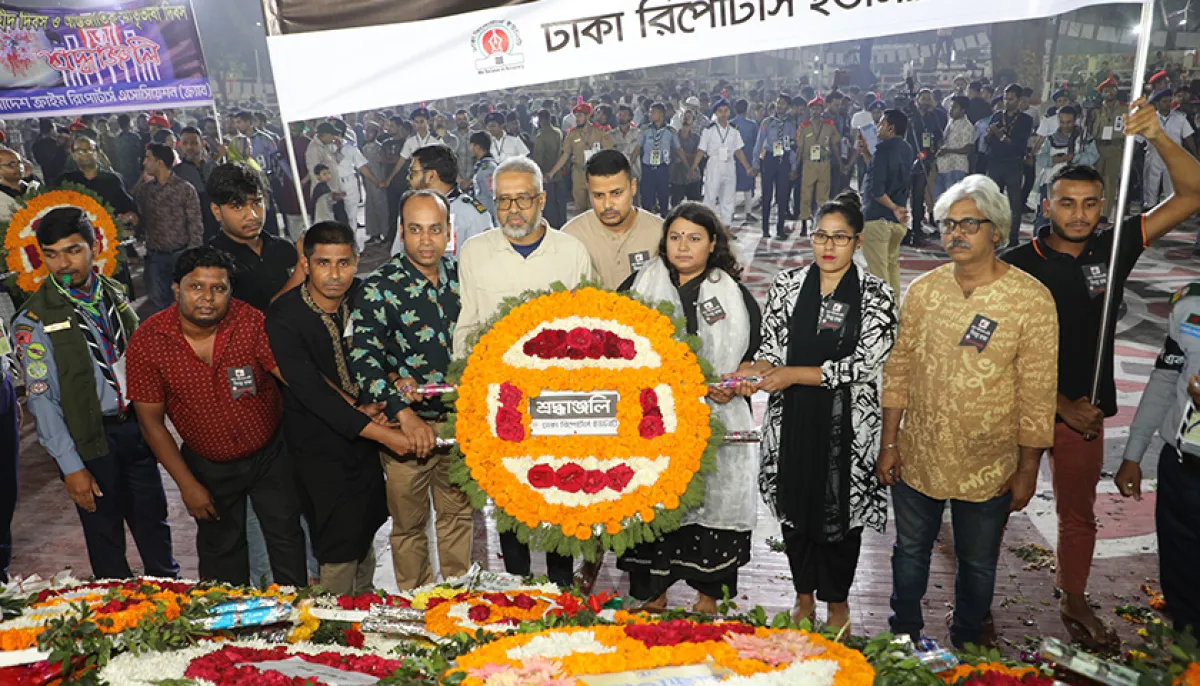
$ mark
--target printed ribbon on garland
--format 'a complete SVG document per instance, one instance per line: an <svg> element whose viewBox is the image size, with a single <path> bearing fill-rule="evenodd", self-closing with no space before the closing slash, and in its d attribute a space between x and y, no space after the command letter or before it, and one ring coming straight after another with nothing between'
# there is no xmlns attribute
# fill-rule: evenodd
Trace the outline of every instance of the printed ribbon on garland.
<svg viewBox="0 0 1200 686"><path fill-rule="evenodd" d="M444 435L456 437L450 478L467 493L475 507L482 508L490 498L495 503L498 528L539 549L593 559L601 548L618 552L679 528L683 513L704 503L704 474L712 471L723 431L706 404L708 365L695 354L700 340L685 335L683 319L674 320L670 304L650 305L629 296L586 286L569 291L556 283L551 292L535 292L508 303L477 337L467 362L452 367L446 382L457 386L456 411Z"/></svg>
<svg viewBox="0 0 1200 686"><path fill-rule="evenodd" d="M64 207L75 207L81 209L95 228L95 242L93 250L95 268L105 276L112 276L119 265L121 226L110 207L92 191L76 184L63 184L57 188L28 195L22 198L24 206L15 212L8 224L0 224L5 237L4 247L7 270L16 275L15 286L27 293L34 293L48 274L37 243L36 230L38 221L50 211Z"/></svg>

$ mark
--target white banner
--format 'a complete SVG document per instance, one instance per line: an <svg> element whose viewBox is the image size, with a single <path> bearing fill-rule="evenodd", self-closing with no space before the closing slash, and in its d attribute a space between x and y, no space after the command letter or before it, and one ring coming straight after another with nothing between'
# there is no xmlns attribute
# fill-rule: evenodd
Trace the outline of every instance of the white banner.
<svg viewBox="0 0 1200 686"><path fill-rule="evenodd" d="M1098 0L608 0L588 2L577 0L543 0L531 3L414 22L267 37L281 113L289 121L652 66L739 54L839 42L937 29L1048 17L1092 5L1123 4Z"/></svg>

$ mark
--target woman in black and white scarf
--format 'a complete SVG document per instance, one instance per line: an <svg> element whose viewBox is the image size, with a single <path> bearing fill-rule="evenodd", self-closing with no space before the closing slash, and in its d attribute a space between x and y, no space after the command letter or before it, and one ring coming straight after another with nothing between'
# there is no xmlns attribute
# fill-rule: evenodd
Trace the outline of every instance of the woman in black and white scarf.
<svg viewBox="0 0 1200 686"><path fill-rule="evenodd" d="M658 256L620 286L619 290L631 290L650 300L671 302L686 317L687 333L699 336L703 343L699 353L709 361L717 374L731 375L742 362L752 359L759 346L760 314L757 303L740 281L741 269L731 251L729 235L714 212L698 202L683 202L666 216ZM617 567L630 573L630 595L652 609L666 609L666 591L678 580L684 580L701 594L693 609L698 612L717 613L717 602L726 592L731 597L737 596L737 569L749 561L751 534L756 517L757 498L755 492L759 463L756 446L729 444L719 448L716 471L708 475L704 505L685 514L681 528L656 541L636 546L619 559ZM728 431L749 431L755 426L748 402L735 398L732 390L711 389L706 400Z"/></svg>
<svg viewBox="0 0 1200 686"><path fill-rule="evenodd" d="M842 628L849 623L848 593L853 581L864 526L882 531L886 522L886 496L875 475L881 432L880 382L882 367L894 344L898 322L896 300L891 288L882 280L855 265L852 258L860 246L864 222L858 196L849 191L821 208L813 237L814 263L778 273L768 293L762 328L762 345L753 363L742 365L737 376L761 375L762 381L755 386L743 381L736 391L747 396L759 390L770 392L761 448L760 490L781 523L797 596L793 618L815 620L815 596L829 605L828 626Z"/></svg>

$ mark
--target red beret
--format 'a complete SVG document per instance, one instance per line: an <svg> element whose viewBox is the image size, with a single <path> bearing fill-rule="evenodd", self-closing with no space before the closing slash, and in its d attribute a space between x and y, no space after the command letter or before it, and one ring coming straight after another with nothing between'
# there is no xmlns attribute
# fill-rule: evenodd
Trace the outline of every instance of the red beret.
<svg viewBox="0 0 1200 686"><path fill-rule="evenodd" d="M170 128L170 123L167 117L160 113L152 113L148 120L148 125L153 126L157 126L165 128Z"/></svg>
<svg viewBox="0 0 1200 686"><path fill-rule="evenodd" d="M811 107L816 105L820 105L824 106L826 103L822 96L819 95L814 98L808 102L808 106Z"/></svg>
<svg viewBox="0 0 1200 686"><path fill-rule="evenodd" d="M592 114L593 110L592 106L586 102L582 102L573 107L572 112L582 112L589 117Z"/></svg>
<svg viewBox="0 0 1200 686"><path fill-rule="evenodd" d="M1097 91L1100 91L1107 87L1119 88L1119 84L1114 75L1111 72L1108 79L1101 83L1097 87Z"/></svg>

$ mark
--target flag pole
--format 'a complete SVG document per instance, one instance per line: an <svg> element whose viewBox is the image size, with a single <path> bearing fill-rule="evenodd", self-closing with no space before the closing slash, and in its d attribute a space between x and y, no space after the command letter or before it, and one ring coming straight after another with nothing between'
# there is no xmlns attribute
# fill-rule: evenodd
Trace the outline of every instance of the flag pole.
<svg viewBox="0 0 1200 686"><path fill-rule="evenodd" d="M1128 209L1131 173L1136 140L1130 136L1125 136L1117 203L1113 229L1112 251L1108 266L1108 286L1105 291L1100 331L1097 345L1090 397L1092 404L1097 404L1100 385L1106 360L1105 352L1111 345L1115 330L1113 278L1116 273L1124 219ZM1132 79L1130 100L1131 104L1143 95L1143 88L1153 27L1155 0L1143 0ZM1105 189L1106 194L1114 189Z"/></svg>
<svg viewBox="0 0 1200 686"><path fill-rule="evenodd" d="M284 136L286 147L288 151L289 161L300 212L305 229L310 226L309 216L306 205L302 181L300 177L299 167L295 149L292 138L292 133L289 122L284 121Z"/></svg>

